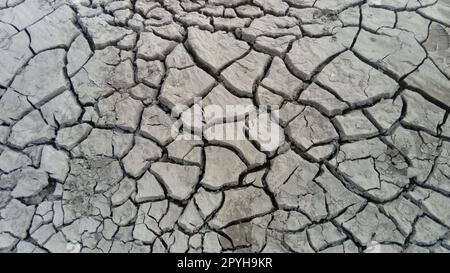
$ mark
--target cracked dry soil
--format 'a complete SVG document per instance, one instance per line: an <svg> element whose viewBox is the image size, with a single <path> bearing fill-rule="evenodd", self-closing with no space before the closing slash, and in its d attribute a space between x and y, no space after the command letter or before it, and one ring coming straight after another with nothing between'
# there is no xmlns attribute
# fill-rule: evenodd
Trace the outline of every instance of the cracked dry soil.
<svg viewBox="0 0 450 273"><path fill-rule="evenodd" d="M450 252L450 0L110 0L0 0L0 252L377 252ZM256 117L277 125L282 136L275 148L250 138L248 112L203 121L209 129L199 132L189 121L193 108L206 105L241 105L254 110L266 105L277 106L280 110ZM216 140L214 130L235 125L243 140ZM178 137L171 135L172 124L182 122ZM170 110L182 104L187 108L174 116ZM197 135L196 139L180 140L184 135ZM193 100L200 97L205 105L199 106Z"/></svg>

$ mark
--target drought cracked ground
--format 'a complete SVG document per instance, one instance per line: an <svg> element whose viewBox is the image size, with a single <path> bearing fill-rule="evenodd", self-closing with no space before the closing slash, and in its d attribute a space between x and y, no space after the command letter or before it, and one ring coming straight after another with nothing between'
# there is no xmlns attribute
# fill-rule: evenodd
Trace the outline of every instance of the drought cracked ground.
<svg viewBox="0 0 450 273"><path fill-rule="evenodd" d="M0 252L450 252L450 18L450 0L145 0L0 0ZM208 106L222 106L243 105L240 111L207 113ZM237 139L215 137L228 128L233 128Z"/></svg>

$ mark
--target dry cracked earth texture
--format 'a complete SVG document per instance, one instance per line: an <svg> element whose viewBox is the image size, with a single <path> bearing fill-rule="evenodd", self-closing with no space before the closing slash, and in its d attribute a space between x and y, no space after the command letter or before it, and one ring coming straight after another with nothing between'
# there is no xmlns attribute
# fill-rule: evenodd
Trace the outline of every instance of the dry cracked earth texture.
<svg viewBox="0 0 450 273"><path fill-rule="evenodd" d="M0 252L375 252L450 252L450 24L450 0L100 0L0 0ZM207 105L242 105L243 111L202 120L207 129L199 130L188 121ZM248 114L266 105L279 109L255 116L281 131L278 145L266 145L267 130L254 131ZM243 140L215 139L214 133L233 125ZM177 137L171 132L175 123L181 124ZM172 109L181 105L187 106L174 115ZM196 103L198 97L203 98L203 106ZM181 136L196 135L188 141Z"/></svg>

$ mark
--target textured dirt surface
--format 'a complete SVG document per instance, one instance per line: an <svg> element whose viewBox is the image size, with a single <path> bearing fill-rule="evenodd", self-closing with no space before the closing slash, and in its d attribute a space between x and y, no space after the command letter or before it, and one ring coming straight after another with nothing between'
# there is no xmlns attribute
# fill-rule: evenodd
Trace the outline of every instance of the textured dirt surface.
<svg viewBox="0 0 450 273"><path fill-rule="evenodd" d="M450 0L174 0L0 0L0 252L379 252L450 252L450 40ZM224 107L241 106L236 112L208 113L208 106ZM237 134L230 138L216 137L230 128Z"/></svg>

